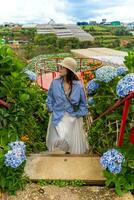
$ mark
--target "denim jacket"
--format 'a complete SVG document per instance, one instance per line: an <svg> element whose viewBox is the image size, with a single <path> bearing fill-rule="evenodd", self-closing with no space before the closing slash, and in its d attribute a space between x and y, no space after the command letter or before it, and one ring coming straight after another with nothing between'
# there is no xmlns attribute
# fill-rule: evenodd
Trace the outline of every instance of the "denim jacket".
<svg viewBox="0 0 134 200"><path fill-rule="evenodd" d="M88 111L87 107L87 103L85 94L84 89L80 81L74 80L73 79L72 91L70 97L70 99L71 103L68 100L64 92L63 85L63 80L62 78L58 78L53 80L48 91L47 99L46 101L49 112L52 112L52 125L55 126L57 125L64 115L64 112L68 112L71 116L77 117L81 117L86 115ZM73 107L71 104L80 105L78 110L74 112Z"/></svg>

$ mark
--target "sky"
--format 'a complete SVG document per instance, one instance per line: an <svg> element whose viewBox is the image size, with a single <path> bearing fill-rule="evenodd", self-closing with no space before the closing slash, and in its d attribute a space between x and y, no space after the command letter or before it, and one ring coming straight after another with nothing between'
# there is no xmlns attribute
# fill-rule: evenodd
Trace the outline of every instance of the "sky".
<svg viewBox="0 0 134 200"><path fill-rule="evenodd" d="M107 22L118 20L122 22L134 22L134 0L98 0L0 0L0 23L8 22L19 23L47 23L52 19L57 23L75 23L79 21L87 21L87 22L95 20L95 21L100 22L103 18L107 18Z"/></svg>

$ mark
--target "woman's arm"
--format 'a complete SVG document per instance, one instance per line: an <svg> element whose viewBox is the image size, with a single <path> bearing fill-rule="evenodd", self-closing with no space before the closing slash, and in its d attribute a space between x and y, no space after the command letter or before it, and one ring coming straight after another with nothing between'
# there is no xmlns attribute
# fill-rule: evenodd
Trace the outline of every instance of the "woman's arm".
<svg viewBox="0 0 134 200"><path fill-rule="evenodd" d="M79 117L87 115L88 111L88 104L87 103L86 96L83 86L81 86L80 91L80 98L79 109L76 113L76 117Z"/></svg>
<svg viewBox="0 0 134 200"><path fill-rule="evenodd" d="M48 111L51 112L53 111L53 90L52 92L53 84L53 80L48 91L46 102L47 103Z"/></svg>

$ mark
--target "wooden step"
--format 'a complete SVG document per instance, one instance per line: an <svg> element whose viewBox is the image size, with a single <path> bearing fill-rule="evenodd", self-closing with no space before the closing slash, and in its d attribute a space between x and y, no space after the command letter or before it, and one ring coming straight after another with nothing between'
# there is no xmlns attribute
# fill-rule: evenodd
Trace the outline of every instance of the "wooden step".
<svg viewBox="0 0 134 200"><path fill-rule="evenodd" d="M84 180L93 183L104 183L105 179L103 175L103 172L99 162L100 158L98 157L92 157L86 154L80 155L75 155L65 154L61 153L61 154L57 153L57 154L42 153L40 154L31 154L27 159L26 165L25 168L25 174L28 175L31 180L45 179L52 180L59 180L57 179L64 180Z"/></svg>

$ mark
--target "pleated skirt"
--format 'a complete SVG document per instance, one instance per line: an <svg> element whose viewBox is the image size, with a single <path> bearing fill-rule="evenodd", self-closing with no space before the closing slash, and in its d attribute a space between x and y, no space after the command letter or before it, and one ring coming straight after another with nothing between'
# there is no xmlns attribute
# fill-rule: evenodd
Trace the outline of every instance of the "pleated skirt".
<svg viewBox="0 0 134 200"><path fill-rule="evenodd" d="M73 117L68 113L66 111L63 117L56 127L53 126L51 122L52 116L52 114L50 117L47 132L46 141L46 145L49 151L52 152L56 150L54 149L58 149L63 151L68 152L71 154L81 154L88 153L89 149L89 147L85 133L83 127L83 117L78 118L74 117Z"/></svg>

